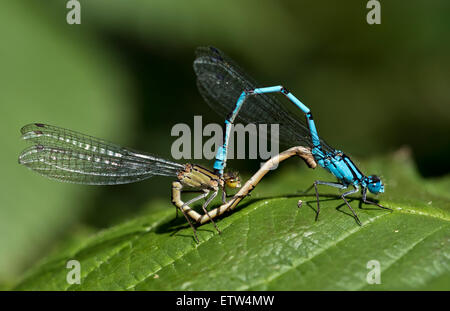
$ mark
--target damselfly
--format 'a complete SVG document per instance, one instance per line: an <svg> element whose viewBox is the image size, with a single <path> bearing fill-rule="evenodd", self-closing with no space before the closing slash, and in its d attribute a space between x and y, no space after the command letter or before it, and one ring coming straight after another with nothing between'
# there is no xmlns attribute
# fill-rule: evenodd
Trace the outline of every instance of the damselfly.
<svg viewBox="0 0 450 311"><path fill-rule="evenodd" d="M178 179L172 183L172 203L181 211L192 228L197 243L198 239L195 228L190 219L198 223L212 222L219 233L221 232L217 227L207 209L210 202L217 196L219 189L224 189L222 199L225 204L225 186L232 188L240 187L240 177L235 173L226 173L220 176L199 165L193 164L181 164L160 158L150 154L133 150L90 136L59 127L38 123L25 125L21 130L22 138L35 144L22 152L19 157L19 163L49 178L64 182L93 185L113 185L137 182L157 175L174 177ZM181 201L181 194L186 188L191 190L199 190L200 195L186 202ZM191 209L189 205L203 198L207 198L202 207L205 214L202 215Z"/></svg>
<svg viewBox="0 0 450 311"><path fill-rule="evenodd" d="M375 175L365 176L357 167L344 153L331 147L319 137L310 109L307 107L283 86L261 87L251 78L235 63L222 52L213 47L199 47L196 52L196 58L194 62L194 70L197 76L197 83L200 93L209 105L221 115L226 117L225 125L226 129L223 145L219 148L214 165L215 172L222 177L226 163L229 139L233 123L237 121L244 123L254 123L279 124L279 141L290 146L304 145L311 148L311 152L316 162L336 177L338 182L315 181L313 185L315 189L317 204L316 221L320 212L319 195L317 185L326 185L342 189L352 186L353 189L342 194L341 197L352 212L357 222L361 225L359 218L345 197L361 190L363 203L376 205L381 208L392 210L374 202L367 200L367 190L374 194L384 193L384 186L380 178ZM306 125L285 108L271 93L282 93L306 115Z"/></svg>

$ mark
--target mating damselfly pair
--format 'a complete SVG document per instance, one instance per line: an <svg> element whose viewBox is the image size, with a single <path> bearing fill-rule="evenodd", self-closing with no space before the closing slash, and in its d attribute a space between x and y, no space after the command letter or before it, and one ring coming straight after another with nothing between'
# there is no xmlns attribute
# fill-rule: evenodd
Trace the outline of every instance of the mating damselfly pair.
<svg viewBox="0 0 450 311"><path fill-rule="evenodd" d="M281 161L293 156L299 156L312 168L318 165L326 169L338 179L337 183L315 181L313 185L316 191L317 207L316 221L320 212L319 197L317 185L323 184L343 189L353 186L353 190L344 193L341 197L352 212L357 222L361 224L357 215L347 201L345 197L358 191L361 186L363 202L389 209L366 199L367 190L375 194L384 191L384 186L377 176L365 176L344 153L331 147L319 138L310 110L283 86L261 87L221 51L212 47L202 47L197 49L197 56L194 63L199 91L210 106L225 118L225 135L223 144L218 150L213 171L195 164L180 164L146 153L127 148L87 135L59 127L38 123L28 124L21 129L22 137L35 144L23 151L19 157L19 163L47 177L66 182L96 185L110 185L136 182L155 176L170 176L176 179L172 184L172 202L183 214L193 230L195 239L198 240L192 220L199 224L211 221L220 234L220 230L214 222L214 218L234 208L256 185L267 172ZM228 173L224 171L226 165L228 146L232 126L235 121L251 123L279 124L279 142L291 148L267 161L261 168L230 200L226 201L226 188L238 188L240 184L239 176L235 173ZM306 115L306 125L286 109L271 93L282 93ZM200 195L186 202L181 201L181 194L186 188L199 191ZM222 205L209 211L208 206L217 195L222 190ZM203 215L197 212L189 206L202 199L206 200L202 205Z"/></svg>

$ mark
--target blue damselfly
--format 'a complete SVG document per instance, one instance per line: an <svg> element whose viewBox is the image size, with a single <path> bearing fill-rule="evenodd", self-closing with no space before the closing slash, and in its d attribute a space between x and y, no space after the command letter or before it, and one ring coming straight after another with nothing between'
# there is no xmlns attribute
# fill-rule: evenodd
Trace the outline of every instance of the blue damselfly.
<svg viewBox="0 0 450 311"><path fill-rule="evenodd" d="M216 173L221 176L226 165L228 146L232 125L237 121L244 123L269 124L279 124L279 142L285 145L292 146L302 145L309 147L316 162L336 177L338 182L315 181L311 187L315 188L317 203L316 220L320 212L319 195L317 185L326 185L342 189L352 186L353 189L342 194L341 197L352 212L357 222L361 225L359 218L345 197L355 193L361 188L363 203L372 204L385 209L392 210L374 202L367 200L367 190L374 194L384 193L384 186L378 175L365 176L344 152L331 147L319 137L310 109L307 107L283 86L261 87L224 53L213 47L199 47L196 52L196 58L194 62L194 70L197 76L197 86L205 101L217 112L226 119L225 124L226 130L223 144L217 152L214 167ZM306 124L285 107L271 94L280 93L286 97L306 115Z"/></svg>

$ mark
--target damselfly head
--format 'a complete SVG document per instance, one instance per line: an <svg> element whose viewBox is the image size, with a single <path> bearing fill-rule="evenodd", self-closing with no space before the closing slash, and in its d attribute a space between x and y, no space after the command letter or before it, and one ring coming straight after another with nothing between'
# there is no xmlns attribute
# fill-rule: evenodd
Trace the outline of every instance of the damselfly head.
<svg viewBox="0 0 450 311"><path fill-rule="evenodd" d="M384 185L378 176L374 175L369 175L371 176L366 177L367 187L370 192L374 194L383 193L384 191Z"/></svg>
<svg viewBox="0 0 450 311"><path fill-rule="evenodd" d="M224 175L223 175L226 186L232 188L237 188L241 187L240 178L237 172L225 172Z"/></svg>

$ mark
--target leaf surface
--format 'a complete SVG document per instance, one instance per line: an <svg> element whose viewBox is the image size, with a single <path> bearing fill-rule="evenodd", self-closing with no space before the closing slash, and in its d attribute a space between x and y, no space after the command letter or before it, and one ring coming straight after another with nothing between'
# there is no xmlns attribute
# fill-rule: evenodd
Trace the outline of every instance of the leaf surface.
<svg viewBox="0 0 450 311"><path fill-rule="evenodd" d="M450 290L450 200L448 192L450 179L424 180L418 176L408 156L401 152L391 156L377 159L360 166L369 172L385 172L386 194L378 198L383 205L392 208L393 212L362 205L358 195L350 202L364 225L358 226L348 209L332 188L321 187L321 213L318 221L314 221L316 207L314 194L298 194L299 190L305 190L314 179L330 180L330 176L322 169L313 170L286 165L271 173L234 212L216 222L223 233L218 235L211 223L198 227L200 244L194 242L191 230L182 217L176 218L169 202L153 202L154 212L136 218L92 236L83 243L48 259L27 274L17 289L79 290L376 290ZM68 284L66 262L71 259L79 260L81 264L81 284ZM369 284L366 277L373 268L367 264L375 259L380 265L380 284ZM298 199L303 200L303 207L297 208Z"/></svg>

